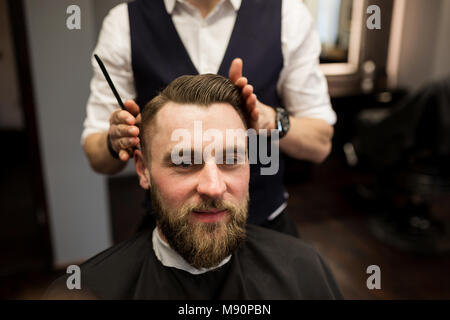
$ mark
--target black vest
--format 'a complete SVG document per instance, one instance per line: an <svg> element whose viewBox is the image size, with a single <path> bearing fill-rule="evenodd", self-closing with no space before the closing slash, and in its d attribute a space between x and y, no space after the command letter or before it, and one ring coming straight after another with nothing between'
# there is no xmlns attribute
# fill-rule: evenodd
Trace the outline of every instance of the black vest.
<svg viewBox="0 0 450 320"><path fill-rule="evenodd" d="M132 64L135 86L137 95L136 102L142 107L174 79L182 75L194 75L198 73L189 56L164 5L164 0L137 0L128 4L130 25ZM255 93L260 101L273 107L281 107L281 101L276 91L276 87L280 72L283 66L283 58L281 48L281 0L243 0L239 10L233 31L221 65L218 74L228 77L228 71L233 59L239 57L243 59L244 65L243 74L255 88ZM277 174L270 176L260 176L261 164L251 165L249 223L260 224L285 201L283 183L284 161L280 152L279 170Z"/></svg>

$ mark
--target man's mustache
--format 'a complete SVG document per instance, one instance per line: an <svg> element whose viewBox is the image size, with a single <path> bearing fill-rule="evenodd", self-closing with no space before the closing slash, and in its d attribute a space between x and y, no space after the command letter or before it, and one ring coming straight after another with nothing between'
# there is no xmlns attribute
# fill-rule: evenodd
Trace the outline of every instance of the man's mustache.
<svg viewBox="0 0 450 320"><path fill-rule="evenodd" d="M208 211L213 211L213 210L217 211L228 210L233 211L235 208L235 206L230 205L225 202L226 201L215 199L210 199L212 200L203 201L200 203L191 208L191 211L201 211L199 212Z"/></svg>

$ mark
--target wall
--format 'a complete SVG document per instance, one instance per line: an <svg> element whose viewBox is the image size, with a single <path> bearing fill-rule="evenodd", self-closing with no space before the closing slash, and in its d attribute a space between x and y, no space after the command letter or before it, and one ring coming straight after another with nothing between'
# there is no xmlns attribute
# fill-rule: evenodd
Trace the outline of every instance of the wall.
<svg viewBox="0 0 450 320"><path fill-rule="evenodd" d="M19 98L18 81L16 74L14 54L9 17L7 7L7 0L0 0L0 84L0 129L5 130L20 130L24 129L24 123L20 106Z"/></svg>
<svg viewBox="0 0 450 320"><path fill-rule="evenodd" d="M416 89L425 83L429 81L445 75L450 75L449 54L449 38L450 28L449 24L450 14L450 1L446 0L435 0L431 1L417 0L400 0L405 2L405 6L403 30L401 41L398 72L398 85L405 88Z"/></svg>
<svg viewBox="0 0 450 320"><path fill-rule="evenodd" d="M435 57L434 68L434 76L439 77L450 76L450 0L444 0L441 9L441 14L438 28L437 39L437 45Z"/></svg>
<svg viewBox="0 0 450 320"><path fill-rule="evenodd" d="M47 199L49 210L51 234L56 265L76 262L88 258L111 245L110 223L105 178L94 173L90 168L80 145L80 138L85 112L85 106L89 93L89 84L91 76L90 57L97 38L97 25L94 0L25 0L25 10L34 88L40 142ZM67 30L66 25L66 8L72 4L80 5L82 30Z"/></svg>

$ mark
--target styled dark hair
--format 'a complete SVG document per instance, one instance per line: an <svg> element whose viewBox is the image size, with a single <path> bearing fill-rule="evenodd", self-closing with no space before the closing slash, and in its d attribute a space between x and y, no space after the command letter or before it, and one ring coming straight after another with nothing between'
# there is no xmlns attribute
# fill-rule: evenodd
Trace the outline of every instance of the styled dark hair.
<svg viewBox="0 0 450 320"><path fill-rule="evenodd" d="M245 102L238 87L233 84L230 80L222 76L213 74L203 74L194 76L190 75L181 76L172 81L169 85L150 101L146 105L141 114L140 134L141 148L144 151L145 139L146 133L154 120L157 113L163 106L169 102L173 102L179 104L193 104L207 107L215 103L228 103L234 108L241 118L247 130L248 127L248 117L245 111Z"/></svg>

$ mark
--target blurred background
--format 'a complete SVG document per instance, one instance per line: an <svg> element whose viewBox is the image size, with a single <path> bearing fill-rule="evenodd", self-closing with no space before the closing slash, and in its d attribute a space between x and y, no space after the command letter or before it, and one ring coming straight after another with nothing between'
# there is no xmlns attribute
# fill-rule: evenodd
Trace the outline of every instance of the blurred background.
<svg viewBox="0 0 450 320"><path fill-rule="evenodd" d="M321 67L327 77L333 107L338 117L331 156L322 164L317 165L289 159L286 178L290 195L288 211L297 224L301 237L320 251L330 265L345 297L349 299L450 299L450 72L450 0L400 0L386 1L348 0L304 0L315 19L322 44ZM49 284L71 264L79 264L104 249L129 237L136 229L143 215L142 198L132 163L122 173L113 177L100 176L91 170L80 144L80 140L91 75L90 59L104 15L121 0L0 0L0 140L2 144L0 172L0 299L39 299ZM73 3L81 7L81 30L67 30L67 7ZM366 268L375 264L381 269L381 290L368 290ZM380 29L368 29L365 22L372 15L366 11L371 4L380 7Z"/></svg>

